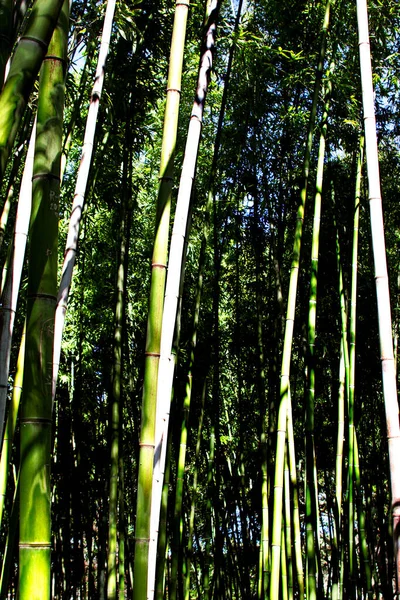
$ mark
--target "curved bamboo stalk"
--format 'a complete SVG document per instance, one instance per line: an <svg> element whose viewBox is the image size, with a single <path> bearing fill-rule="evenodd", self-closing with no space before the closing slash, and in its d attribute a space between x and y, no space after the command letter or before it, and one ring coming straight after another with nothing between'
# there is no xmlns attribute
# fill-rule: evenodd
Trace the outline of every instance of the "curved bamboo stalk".
<svg viewBox="0 0 400 600"><path fill-rule="evenodd" d="M378 314L379 333L382 371L383 394L385 406L387 434L389 455L394 548L397 595L400 593L400 462L398 458L400 454L400 432L399 413L393 347L390 298L387 269L380 182L378 150L374 104L371 58L369 40L367 4L366 0L357 0L357 14L359 41L359 49L364 121L367 172L368 178L370 215Z"/></svg>

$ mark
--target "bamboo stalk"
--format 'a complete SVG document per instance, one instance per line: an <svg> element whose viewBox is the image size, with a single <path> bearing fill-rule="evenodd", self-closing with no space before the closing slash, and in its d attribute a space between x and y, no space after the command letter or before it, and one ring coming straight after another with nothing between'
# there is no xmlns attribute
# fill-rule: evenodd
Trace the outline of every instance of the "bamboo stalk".
<svg viewBox="0 0 400 600"><path fill-rule="evenodd" d="M61 350L61 343L69 294L76 257L79 234L92 158L99 106L104 82L106 61L109 49L116 0L107 0L107 5L105 15L93 88L91 94L89 108L86 123L81 157L78 170L65 250L57 302L54 338L53 379L53 402L55 397Z"/></svg>
<svg viewBox="0 0 400 600"><path fill-rule="evenodd" d="M197 87L188 130L173 227L170 246L162 322L160 349L160 358L158 374L155 443L157 450L154 463L152 506L151 510L153 526L157 526L160 506L169 419L169 411L175 362L172 355L172 345L175 326L180 286L184 276L182 266L184 245L187 240L187 225L201 134L204 108L213 61L213 55L220 0L210 0L207 6L205 33L201 51ZM154 568L149 575L149 586L153 586ZM155 547L157 543L157 533L151 533L151 539L155 538ZM184 468L184 459L181 455L181 467ZM149 596L151 600L153 592L149 589ZM172 586L176 585L173 578Z"/></svg>
<svg viewBox="0 0 400 600"><path fill-rule="evenodd" d="M7 161L12 150L13 145L24 110L46 52L60 13L64 0L36 0L32 8L24 33L20 38L13 55L8 75L0 97L0 120L2 124L0 131L0 186L3 179Z"/></svg>
<svg viewBox="0 0 400 600"><path fill-rule="evenodd" d="M391 502L396 581L396 593L400 594L400 464L398 458L400 454L400 429L395 366L394 362L390 298L386 259L379 166L378 150L374 104L371 58L369 41L367 0L357 0L357 15L359 42L359 49L365 136L366 157L369 193L370 218L374 263L375 278L378 312L379 335L382 370L383 393L385 408L390 470Z"/></svg>
<svg viewBox="0 0 400 600"><path fill-rule="evenodd" d="M32 202L32 179L36 130L36 124L34 124L32 131L23 174L21 182L19 200L17 210L13 244L10 259L11 269L7 268L6 274L3 269L4 282L1 295L2 305L0 311L1 326L0 339L0 440L2 439L8 388L8 380L11 348L15 317L23 267L24 263L26 246Z"/></svg>
<svg viewBox="0 0 400 600"><path fill-rule="evenodd" d="M280 401L278 412L274 487L274 503L272 533L271 571L270 594L270 600L279 600L279 575L281 554L280 550L281 536L284 456L286 437L287 406L289 393L290 379L290 368L296 301L300 257L303 223L308 184L311 154L319 93L324 65L327 32L329 25L331 1L327 0L323 25L321 45L317 68L313 99L309 122L303 172L304 180L297 217L293 249L293 254L290 277L284 343L281 368Z"/></svg>
<svg viewBox="0 0 400 600"><path fill-rule="evenodd" d="M54 324L57 282L58 228L61 144L67 45L69 18L69 1L65 0L43 67L40 79L34 166L33 175L32 212L30 228L30 245L24 378L24 389L20 423L21 433L20 505L19 580L19 600L37 600L50 597L51 530L50 503L51 499L50 472L52 405L52 368Z"/></svg>
<svg viewBox="0 0 400 600"><path fill-rule="evenodd" d="M306 399L306 473L305 477L306 487L306 536L307 584L307 594L310 599L316 598L318 581L318 592L321 596L322 574L319 567L319 530L318 507L318 486L314 436L315 372L315 352L317 301L320 226L321 220L323 178L329 101L331 86L329 81L330 71L327 71L328 89L325 95L325 101L319 145L317 169L311 256L311 272L309 302L308 331L308 368L307 373L308 387Z"/></svg>
<svg viewBox="0 0 400 600"><path fill-rule="evenodd" d="M150 290L150 295L145 352L145 367L142 406L138 484L135 537L134 587L133 594L134 600L142 600L147 597L149 578L148 574L150 537L151 502L153 483L153 469L155 450L156 405L158 374L160 355L161 333L166 273L166 268L175 147L176 143L183 58L189 0L177 0L176 4L170 56L160 167L154 244L153 249Z"/></svg>

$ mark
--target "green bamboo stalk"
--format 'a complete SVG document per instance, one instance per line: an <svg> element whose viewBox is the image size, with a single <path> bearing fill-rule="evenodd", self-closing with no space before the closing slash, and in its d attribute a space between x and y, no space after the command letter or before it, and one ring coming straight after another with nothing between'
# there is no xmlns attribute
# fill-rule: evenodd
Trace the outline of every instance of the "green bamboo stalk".
<svg viewBox="0 0 400 600"><path fill-rule="evenodd" d="M154 245L153 249L149 307L145 353L145 367L142 408L136 520L135 535L134 583L133 596L135 600L141 600L147 596L150 525L150 516L154 454L157 386L161 336L161 330L165 285L171 198L173 178L173 166L177 132L183 56L189 0L177 0L172 38L162 145Z"/></svg>
<svg viewBox="0 0 400 600"><path fill-rule="evenodd" d="M125 600L125 521L124 517L125 513L125 497L124 474L124 462L120 452L119 459L119 513L119 532L118 555L118 586L119 600ZM120 437L122 432L120 426Z"/></svg>
<svg viewBox="0 0 400 600"><path fill-rule="evenodd" d="M290 498L290 473L287 453L286 451L285 458L284 483L284 498L285 508L284 506L285 513L284 517L285 527L285 541L287 565L287 584L288 588L287 592L288 596L288 600L293 600L294 596L293 591L293 566L292 543L292 520Z"/></svg>
<svg viewBox="0 0 400 600"><path fill-rule="evenodd" d="M329 78L332 70L332 64L327 73L327 91L325 95L325 101L319 145L316 181L316 187L311 254L311 274L309 300L308 335L308 387L306 399L306 538L306 553L308 578L307 583L307 597L312 599L316 597L316 582L318 577L318 592L321 597L322 574L319 565L320 560L319 539L318 496L318 488L314 436L315 373L315 353L317 293L319 250L319 240L321 216L323 178L328 114L331 85Z"/></svg>
<svg viewBox="0 0 400 600"><path fill-rule="evenodd" d="M183 491L185 467L188 427L188 421L190 405L187 400L190 396L186 393L185 401L183 409L184 415L182 422L176 480L174 511L174 545L172 549L171 581L170 596L171 600L176 600L178 587L178 572L180 553L182 547L183 539L184 521L182 515Z"/></svg>
<svg viewBox="0 0 400 600"><path fill-rule="evenodd" d="M304 598L304 579L302 559L301 531L300 524L300 517L299 502L298 487L296 467L296 461L294 435L292 409L290 393L290 388L289 390L287 428L287 439L289 462L289 470L292 493L293 493L293 513L292 517L293 523L294 547L298 590L299 592L299 598Z"/></svg>
<svg viewBox="0 0 400 600"><path fill-rule="evenodd" d="M10 571L14 561L14 552L18 528L19 506L19 475L18 473L15 483L15 487L9 524L3 556L0 578L0 600L4 600L8 597L7 590L9 586L9 581Z"/></svg>
<svg viewBox="0 0 400 600"><path fill-rule="evenodd" d="M344 417L344 408L345 398L347 398L348 412L349 416L348 423L348 435L351 431L352 440L354 427L349 428L350 418L353 421L349 405L350 391L349 393L350 377L349 346L348 341L348 318L347 314L340 246L338 231L336 225L336 220L334 217L334 222L336 229L336 253L338 270L340 310L341 318L341 342L339 374L338 417L338 432L336 458L336 506L334 548L337 560L337 568L335 572L335 576L334 595L338 594L338 598L342 598L342 586L343 582L340 578L340 573L343 573L343 569L340 563L340 558L342 554L341 548L344 547L344 541L341 540L342 528L343 473ZM353 528L347 527L348 541L353 537ZM349 494L349 486L352 476L348 481L348 488L347 501L352 500L352 493ZM335 198L334 189L332 186L332 203L335 207ZM352 513L353 509L351 504L348 521L352 521Z"/></svg>
<svg viewBox="0 0 400 600"><path fill-rule="evenodd" d="M357 437L355 434L354 445L354 477L356 490L357 494L356 499L357 506L358 526L360 549L360 560L362 564L362 569L364 577L364 588L365 596L368 600L373 598L372 581L372 575L369 550L367 541L366 526L366 514L363 503L361 484L361 471L359 462L359 458Z"/></svg>
<svg viewBox="0 0 400 600"><path fill-rule="evenodd" d="M344 431L345 425L344 420L345 398L345 367L344 348L343 333L342 335L340 353L339 376L338 405L338 423L336 452L335 475L335 506L332 555L333 567L332 600L341 600L339 581L340 567L340 556L342 509L343 479L343 459L344 437Z"/></svg>
<svg viewBox="0 0 400 600"><path fill-rule="evenodd" d="M362 168L364 153L364 135L360 136L357 166L353 234L352 261L351 299L349 344L349 403L354 405L355 389L356 345L356 317L357 295L358 255L358 242L361 188ZM361 557L365 580L365 590L367 598L372 598L372 579L365 525L366 517L364 508L362 502L361 477L358 453L358 446L356 433L354 429L353 455L354 473L354 480L357 493L356 497L358 518Z"/></svg>
<svg viewBox="0 0 400 600"><path fill-rule="evenodd" d="M211 600L212 595L211 574L211 564L213 531L212 522L212 508L213 496L212 492L215 456L215 430L214 425L211 425L210 432L208 464L207 479L207 490L206 521L206 528L205 539L206 549L203 579L203 597L207 600Z"/></svg>
<svg viewBox="0 0 400 600"><path fill-rule="evenodd" d="M354 495L355 477L355 454L356 436L354 422L355 386L355 356L356 322L357 280L358 242L359 211L361 178L361 172L363 157L363 136L361 136L359 153L357 167L353 235L352 262L351 301L350 326L350 350L347 358L348 362L348 371L349 375L348 382L348 458L348 532L349 554L349 588L351 594L355 595L357 561L355 547L355 499Z"/></svg>
<svg viewBox="0 0 400 600"><path fill-rule="evenodd" d="M122 411L123 348L123 336L128 259L129 247L129 230L127 224L129 220L130 200L127 181L129 169L127 163L128 157L126 152L123 168L123 188L122 213L120 221L120 243L118 260L117 283L117 296L115 310L113 356L112 398L110 423L111 433L110 449L111 455L109 498L109 527L107 565L107 600L117 600L117 545L118 481L120 454L120 418Z"/></svg>
<svg viewBox="0 0 400 600"><path fill-rule="evenodd" d="M177 480L174 511L175 526L179 531L179 547L182 543L181 532L183 529L182 506L183 502L183 477L186 461L186 453L187 433L189 418L193 384L193 371L195 363L195 352L197 344L197 338L204 274L206 263L206 250L209 227L209 222L210 206L206 206L206 216L204 224L202 242L199 259L199 270L193 321L193 326L191 342L191 351L183 407L183 416L181 428L181 438L179 451ZM188 556L187 560L186 575L184 581L185 598L188 596L190 587L190 554L192 546L192 539L193 531L189 529ZM197 486L197 470L196 472L196 488ZM191 505L195 507L195 501ZM196 453L200 452L198 447Z"/></svg>
<svg viewBox="0 0 400 600"><path fill-rule="evenodd" d="M281 596L282 600L288 600L288 588L287 567L286 547L285 544L285 534L284 529L282 529L281 536Z"/></svg>
<svg viewBox="0 0 400 600"><path fill-rule="evenodd" d="M25 107L45 55L63 4L63 0L36 0L33 6L24 31L14 52L8 76L0 97L0 121L2 125L0 132L0 185L1 185L5 171L7 161L12 149Z"/></svg>
<svg viewBox="0 0 400 600"><path fill-rule="evenodd" d="M356 593L357 565L357 560L355 552L355 541L354 537L355 529L355 510L354 487L354 448L355 440L354 417L354 396L349 395L348 404L348 462L347 485L348 523L347 521L348 531L348 587L350 595L354 597Z"/></svg>
<svg viewBox="0 0 400 600"><path fill-rule="evenodd" d="M33 184L33 195L30 231L30 250L28 286L26 340L23 399L21 409L20 539L19 550L19 600L36 600L50 598L50 554L51 542L50 519L50 470L52 403L52 370L53 338L57 285L57 253L58 215L60 163L69 12L69 1L65 0L43 67L40 79Z"/></svg>
<svg viewBox="0 0 400 600"><path fill-rule="evenodd" d="M169 265L166 281L165 297L163 310L157 392L157 406L155 436L155 443L158 450L154 466L151 525L151 544L156 536L153 534L154 522L158 520L165 456L169 419L169 411L175 363L172 354L173 340L179 297L179 288L183 285L185 269L183 265L184 255L184 247L187 243L189 232L188 222L190 211L190 203L194 181L202 127L204 109L212 67L218 14L220 4L220 0L209 0L206 9L204 33L200 53L200 62L195 97L188 129L177 200L168 261ZM171 590L170 591L172 600L176 594L174 570L177 570L176 553L173 553ZM179 472L179 468L184 470L185 458L182 454L178 466L178 494L182 493L179 487L183 482ZM182 435L187 437L187 430L183 424ZM149 573L149 585L151 586L152 573Z"/></svg>
<svg viewBox="0 0 400 600"><path fill-rule="evenodd" d="M265 363L263 339L263 314L264 304L262 300L260 276L262 267L262 253L259 242L259 237L258 233L260 228L258 206L258 196L256 195L254 202L254 208L255 230L256 232L254 245L256 260L256 284L257 328L257 351L258 362L257 379L258 393L260 401L260 415L265 415L262 419L260 440L261 446L262 462L261 467L262 473L261 496L262 514L259 559L258 588L258 599L261 600L267 595L268 590L269 572L269 507L268 505L269 493L268 460L267 433L268 433L268 418L266 410L265 379Z"/></svg>
<svg viewBox="0 0 400 600"><path fill-rule="evenodd" d="M280 390L280 401L278 413L274 490L274 502L272 536L271 569L270 600L278 600L279 596L280 547L281 541L282 506L284 457L286 438L286 431L287 409L289 390L291 354L295 312L303 224L308 182L315 121L320 88L324 64L327 32L329 24L331 1L327 0L323 25L321 45L316 74L313 99L309 122L303 171L304 183L301 193L295 232L289 287L287 312L282 360Z"/></svg>
<svg viewBox="0 0 400 600"><path fill-rule="evenodd" d="M190 574L193 548L194 526L196 505L198 477L198 462L200 454L202 435L205 408L206 390L206 376L203 383L201 398L201 410L198 427L194 462L195 466L193 477L191 503L190 509L188 537L187 560L185 591L185 600L189 600L190 592Z"/></svg>

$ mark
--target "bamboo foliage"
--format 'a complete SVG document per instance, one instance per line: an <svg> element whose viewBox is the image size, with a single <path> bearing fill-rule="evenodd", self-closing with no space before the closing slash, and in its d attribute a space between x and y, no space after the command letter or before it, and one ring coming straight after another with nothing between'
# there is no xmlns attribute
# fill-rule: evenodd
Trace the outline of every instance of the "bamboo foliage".
<svg viewBox="0 0 400 600"><path fill-rule="evenodd" d="M164 0L117 4L96 132L103 141L84 150L86 181L70 212L85 133L89 76L96 60L107 4L74 3L69 36L62 152L67 156L59 204L52 201L51 226L47 225L45 198L58 189L54 139L60 137L60 118L43 120L44 109L57 99L53 87L34 84L24 116L12 125L17 129L3 179L0 236L3 267L0 312L4 323L0 367L0 396L6 419L0 464L0 598L128 598L244 600L392 598L395 573L391 498L380 375L372 250L369 233L357 225L365 210L361 185L361 155L357 161L361 107L358 74L354 72L356 10L350 1L296 4L291 1L224 4L219 7L217 51L212 57L213 74L204 113L196 111L188 132L183 120L175 137L179 111L190 119L199 68L199 31L204 35L205 5L178 2L173 48L185 44L185 60L172 70L168 85L164 143L162 137L165 96L162 83L167 69L174 6ZM370 22L374 37L375 87L389 276L399 273L397 184L400 174L396 124L399 17L392 0L370 5ZM25 241L18 221L30 219L18 192L30 127L39 101L39 128L34 181L34 205L28 261L12 258L17 239ZM55 243L49 240L55 231L56 211L60 221L59 261L68 238L58 309L62 324L53 343ZM130 218L133 243L125 247L126 262L119 255L119 237L125 229L123 203L127 189L136 202ZM14 1L11 40L21 34L36 2ZM331 48L340 68L326 74L325 46ZM184 162L180 186L172 181L176 145L176 160ZM28 308L27 349L17 348ZM78 276L72 288L70 276L80 238ZM0 0L0 53L6 47L1 10L9 0ZM169 224L170 204L176 192L178 203L174 224ZM335 91L327 118L326 93L331 78ZM151 258L154 214L157 218L152 273L148 267ZM155 400L163 395L167 403L156 418ZM327 122L329 126L329 159L323 158ZM43 72L57 73L58 69L48 56ZM16 419L23 382L25 390L20 423ZM304 249L312 254L312 265L299 261ZM150 507L157 503L162 482L161 514ZM305 208L311 194L316 200L315 210ZM377 269L380 296L384 271ZM328 22L334 6L336 15L332 29ZM320 215L319 200L329 194ZM283 299L288 298L286 328ZM20 529L20 555L15 551Z"/></svg>

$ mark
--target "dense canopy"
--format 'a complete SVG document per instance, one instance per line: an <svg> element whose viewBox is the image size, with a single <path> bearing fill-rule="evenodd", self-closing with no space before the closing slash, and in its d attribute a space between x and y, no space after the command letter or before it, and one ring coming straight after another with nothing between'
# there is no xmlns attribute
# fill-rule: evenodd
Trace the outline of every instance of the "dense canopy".
<svg viewBox="0 0 400 600"><path fill-rule="evenodd" d="M396 387L400 305L400 128L400 15L397 0L209 0L202 2L155 0L0 0L0 252L2 263L0 318L0 558L0 599L181 600L391 599L400 595L400 426Z"/></svg>

